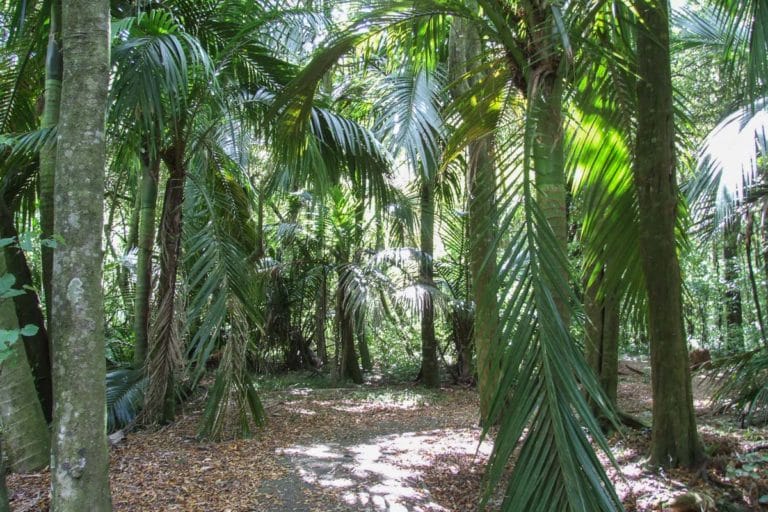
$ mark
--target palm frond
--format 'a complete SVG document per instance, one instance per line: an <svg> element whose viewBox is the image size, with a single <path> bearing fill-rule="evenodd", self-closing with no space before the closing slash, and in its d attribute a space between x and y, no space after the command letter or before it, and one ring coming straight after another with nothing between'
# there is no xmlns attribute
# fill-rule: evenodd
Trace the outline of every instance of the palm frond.
<svg viewBox="0 0 768 512"><path fill-rule="evenodd" d="M121 368L107 372L106 382L107 390L107 428L109 432L117 430L133 423L137 417L144 403L144 395L147 385L147 377L141 369Z"/></svg>
<svg viewBox="0 0 768 512"><path fill-rule="evenodd" d="M697 218L701 220L707 220L710 226L719 224L720 220L731 214L733 207L746 201L754 188L761 180L761 158L768 154L768 98L762 98L755 101L754 105L741 108L725 117L707 136L698 154L698 171L696 177L687 187L687 196Z"/></svg>

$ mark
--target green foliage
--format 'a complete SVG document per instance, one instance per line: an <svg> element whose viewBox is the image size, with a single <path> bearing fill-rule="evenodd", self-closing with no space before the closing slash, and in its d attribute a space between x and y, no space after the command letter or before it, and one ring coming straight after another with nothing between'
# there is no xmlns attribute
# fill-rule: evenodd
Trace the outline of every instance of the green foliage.
<svg viewBox="0 0 768 512"><path fill-rule="evenodd" d="M740 412L744 425L749 423L755 418L768 416L768 349L763 347L750 351L712 360L711 369L707 370L709 377L716 385L713 400L725 406L730 407Z"/></svg>
<svg viewBox="0 0 768 512"><path fill-rule="evenodd" d="M107 391L107 426L109 433L129 425L135 420L143 405L147 381L147 377L141 369L121 368L108 372L106 377Z"/></svg>

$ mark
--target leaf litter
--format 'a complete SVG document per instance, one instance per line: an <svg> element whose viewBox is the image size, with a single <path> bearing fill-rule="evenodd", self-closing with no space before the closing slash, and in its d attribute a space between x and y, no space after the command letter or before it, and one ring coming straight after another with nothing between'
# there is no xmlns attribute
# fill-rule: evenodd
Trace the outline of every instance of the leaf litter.
<svg viewBox="0 0 768 512"><path fill-rule="evenodd" d="M178 421L161 429L130 432L111 449L110 478L114 510L306 512L365 511L462 512L475 509L482 487L484 467L491 449L489 440L479 446L478 401L475 390L448 386L437 393L406 385L325 389L293 388L262 392L269 424L252 437L214 443L196 439L203 400L193 401ZM628 511L743 510L768 510L768 461L768 428L739 429L737 418L716 414L708 403L709 390L698 377L694 384L699 429L708 449L708 463L695 471L649 469L645 465L651 433L646 430L627 430L611 437L611 444L622 471L608 470ZM47 472L7 476L12 511L44 511L49 509L49 476ZM620 374L620 406L624 411L650 422L650 381L647 363L631 361L632 370Z"/></svg>

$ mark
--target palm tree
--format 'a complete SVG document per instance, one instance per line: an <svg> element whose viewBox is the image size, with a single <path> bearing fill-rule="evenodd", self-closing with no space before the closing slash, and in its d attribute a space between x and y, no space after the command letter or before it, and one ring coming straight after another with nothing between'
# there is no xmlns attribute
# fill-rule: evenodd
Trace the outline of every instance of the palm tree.
<svg viewBox="0 0 768 512"><path fill-rule="evenodd" d="M649 305L649 331L651 351L653 406L653 423L651 453L651 462L663 466L692 466L703 458L703 450L697 434L682 314L681 280L675 232L678 196L675 164L675 137L669 43L668 12L666 2L637 1L635 5L638 12L640 24L637 30L637 58L638 72L637 95L638 122L636 139L634 172L639 208L639 230L642 260Z"/></svg>
<svg viewBox="0 0 768 512"><path fill-rule="evenodd" d="M317 82L338 57L370 37L397 30L415 21L444 13L466 19L503 48L501 55L489 47L489 80L483 84L488 93L469 95L460 103L467 107L465 119L477 119L486 116L499 121L499 133L508 137L495 154L500 164L500 204L504 212L500 230L508 240L501 264L501 295L505 304L500 317L499 337L515 341L499 349L504 364L500 384L489 416L501 419L489 480L493 487L527 426L531 427L509 483L506 507L511 510L536 503L552 509L610 510L621 506L581 432L582 421L604 450L608 450L583 394L568 392L582 387L599 405L606 402L570 337L563 317L570 317L568 304L573 301L566 279L567 266L563 249L564 209L554 208L554 199L542 210L532 169L542 169L543 175L551 178L553 192L555 176L562 176L562 157L548 151L561 142L560 101L560 79L548 68L538 75L525 76L531 69L514 34L527 35L515 21L521 13L528 15L541 46L534 63L543 55L556 59L563 53L555 46L563 40L552 36L551 27L563 19L575 20L575 13L546 12L509 9L494 2L482 2L483 12L440 2L419 2L414 6L382 6L380 10L367 9L364 22L332 40L326 51L308 65L286 92L287 112L300 115ZM522 118L508 87L516 87L521 77L531 79L526 120ZM465 124L449 142L445 154L453 156L478 134ZM537 487L536 482L552 482L553 475L560 488L584 489L584 494L561 493L553 500L549 488ZM594 478L567 466L566 460L590 461ZM546 149L538 141L543 133L552 144ZM545 455L532 449L543 444L550 448ZM556 190L564 197L566 185L562 179ZM522 131L508 122L527 121ZM536 25L540 14L544 14L543 26ZM500 105L508 106L502 117ZM511 413L500 414L502 406ZM507 58L515 62L511 70ZM366 31L357 30L364 23ZM431 49L440 45L427 43Z"/></svg>

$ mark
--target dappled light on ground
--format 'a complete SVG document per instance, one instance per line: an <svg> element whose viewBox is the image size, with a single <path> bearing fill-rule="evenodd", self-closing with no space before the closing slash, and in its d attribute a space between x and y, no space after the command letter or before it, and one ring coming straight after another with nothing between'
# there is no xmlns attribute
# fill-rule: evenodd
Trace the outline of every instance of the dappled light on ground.
<svg viewBox="0 0 768 512"><path fill-rule="evenodd" d="M478 448L477 432L469 429L437 429L431 431L399 433L374 437L366 441L348 444L340 443L317 443L309 446L297 445L283 450L304 480L308 483L343 491L340 495L346 504L364 509L382 510L443 511L449 510L435 501L422 482L425 470L435 466L437 456L458 456L473 457ZM484 461L490 452L490 445L486 443L480 447L479 455Z"/></svg>
<svg viewBox="0 0 768 512"><path fill-rule="evenodd" d="M488 440L477 450L481 432L477 425L478 403L476 391L462 388L445 388L437 392L406 385L316 389L303 386L262 392L269 423L251 439L215 443L197 440L196 435L204 396L191 403L178 422L158 430L128 433L124 441L112 448L110 473L115 511L161 510L166 511L352 512L363 511L463 512L475 509L482 489L482 477L491 447ZM664 471L646 467L650 430L628 430L609 439L621 472L609 467L608 457L601 456L628 512L664 510L673 498L694 491L719 503L742 507L721 510L757 510L759 497L768 494L768 449L768 436L765 427L742 429L736 416L714 414L699 376L693 382L701 435L709 453L708 464L696 471ZM636 360L621 363L620 408L650 423L650 377L647 362ZM9 476L12 508L14 512L48 510L48 473ZM490 512L498 510L497 495L491 502Z"/></svg>

